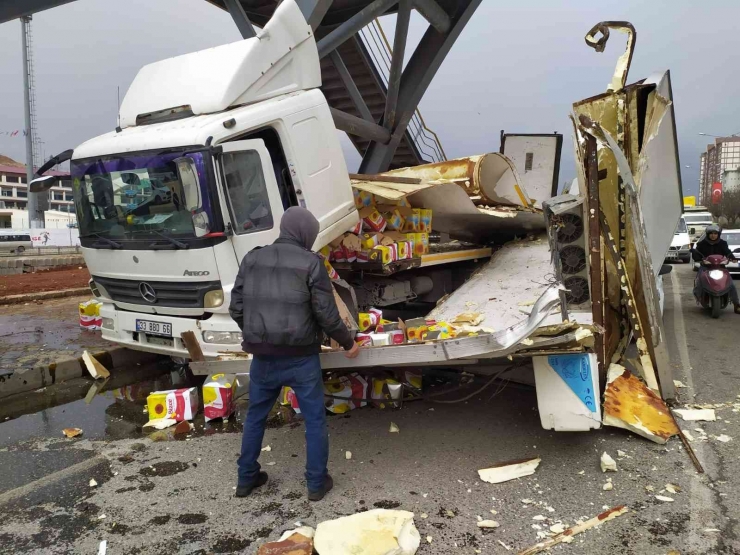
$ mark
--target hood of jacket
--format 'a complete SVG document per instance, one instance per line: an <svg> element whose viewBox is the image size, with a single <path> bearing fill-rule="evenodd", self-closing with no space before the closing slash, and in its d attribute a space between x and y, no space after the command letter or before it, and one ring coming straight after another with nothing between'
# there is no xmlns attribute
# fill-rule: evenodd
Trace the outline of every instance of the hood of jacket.
<svg viewBox="0 0 740 555"><path fill-rule="evenodd" d="M281 220L279 240L294 242L310 251L314 244L319 233L320 225L317 219L307 209L300 207L290 207L283 215Z"/></svg>

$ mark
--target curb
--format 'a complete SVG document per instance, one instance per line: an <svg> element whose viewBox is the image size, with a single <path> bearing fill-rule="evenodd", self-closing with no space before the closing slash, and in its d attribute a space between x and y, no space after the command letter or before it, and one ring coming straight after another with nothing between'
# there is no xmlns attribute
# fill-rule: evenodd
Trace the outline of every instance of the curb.
<svg viewBox="0 0 740 555"><path fill-rule="evenodd" d="M11 295L0 297L0 305L19 304L19 303L30 302L38 300L44 300L62 298L74 296L88 295L92 295L89 286L79 287L79 288L51 291L15 295Z"/></svg>
<svg viewBox="0 0 740 555"><path fill-rule="evenodd" d="M0 399L17 394L36 390L48 386L75 378L85 377L89 375L81 357L77 358L67 359L44 366L17 370L12 374L5 376L0 376ZM107 351L91 352L94 357L110 371L122 366L154 361L159 355L141 351L134 351L120 346Z"/></svg>

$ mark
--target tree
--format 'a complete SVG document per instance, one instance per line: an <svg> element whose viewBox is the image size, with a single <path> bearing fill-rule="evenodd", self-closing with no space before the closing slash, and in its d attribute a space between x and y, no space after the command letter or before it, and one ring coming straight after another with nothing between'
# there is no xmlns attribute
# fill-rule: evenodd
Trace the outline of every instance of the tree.
<svg viewBox="0 0 740 555"><path fill-rule="evenodd" d="M722 198L720 203L711 207L710 210L723 227L731 228L740 227L740 191L732 191L728 192L723 192Z"/></svg>

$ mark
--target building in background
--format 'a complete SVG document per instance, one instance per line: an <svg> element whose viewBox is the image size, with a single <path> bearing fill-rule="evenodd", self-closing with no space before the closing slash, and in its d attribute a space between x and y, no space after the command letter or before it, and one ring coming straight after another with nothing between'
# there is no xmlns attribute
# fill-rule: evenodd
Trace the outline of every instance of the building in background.
<svg viewBox="0 0 740 555"><path fill-rule="evenodd" d="M733 136L716 138L714 144L709 144L705 153L700 155L700 203L705 206L711 205L712 187L713 183L723 183L723 192L731 192L736 186L736 180L732 179L728 189L725 183L727 173L740 169L740 137Z"/></svg>
<svg viewBox="0 0 740 555"><path fill-rule="evenodd" d="M12 228L17 229L29 227L27 210L28 188L25 165L0 154L0 228ZM45 175L55 175L60 177L59 184L51 189L48 193L48 202L40 205L49 207L46 211L46 228L60 228L76 222L71 183L68 172L52 171L47 171Z"/></svg>

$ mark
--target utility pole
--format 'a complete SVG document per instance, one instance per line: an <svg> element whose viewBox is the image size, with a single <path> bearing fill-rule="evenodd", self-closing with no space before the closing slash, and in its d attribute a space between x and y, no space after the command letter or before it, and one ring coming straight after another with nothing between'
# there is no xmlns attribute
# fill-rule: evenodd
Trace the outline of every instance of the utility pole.
<svg viewBox="0 0 740 555"><path fill-rule="evenodd" d="M35 127L33 123L34 115L32 111L32 105L34 97L33 86L33 70L30 34L31 16L21 16L22 36L22 48L24 95L25 134L26 144L27 183L29 188L27 195L27 207L29 218L29 225L31 229L39 229L44 227L44 213L40 212L37 193L30 193L30 184L34 174Z"/></svg>

